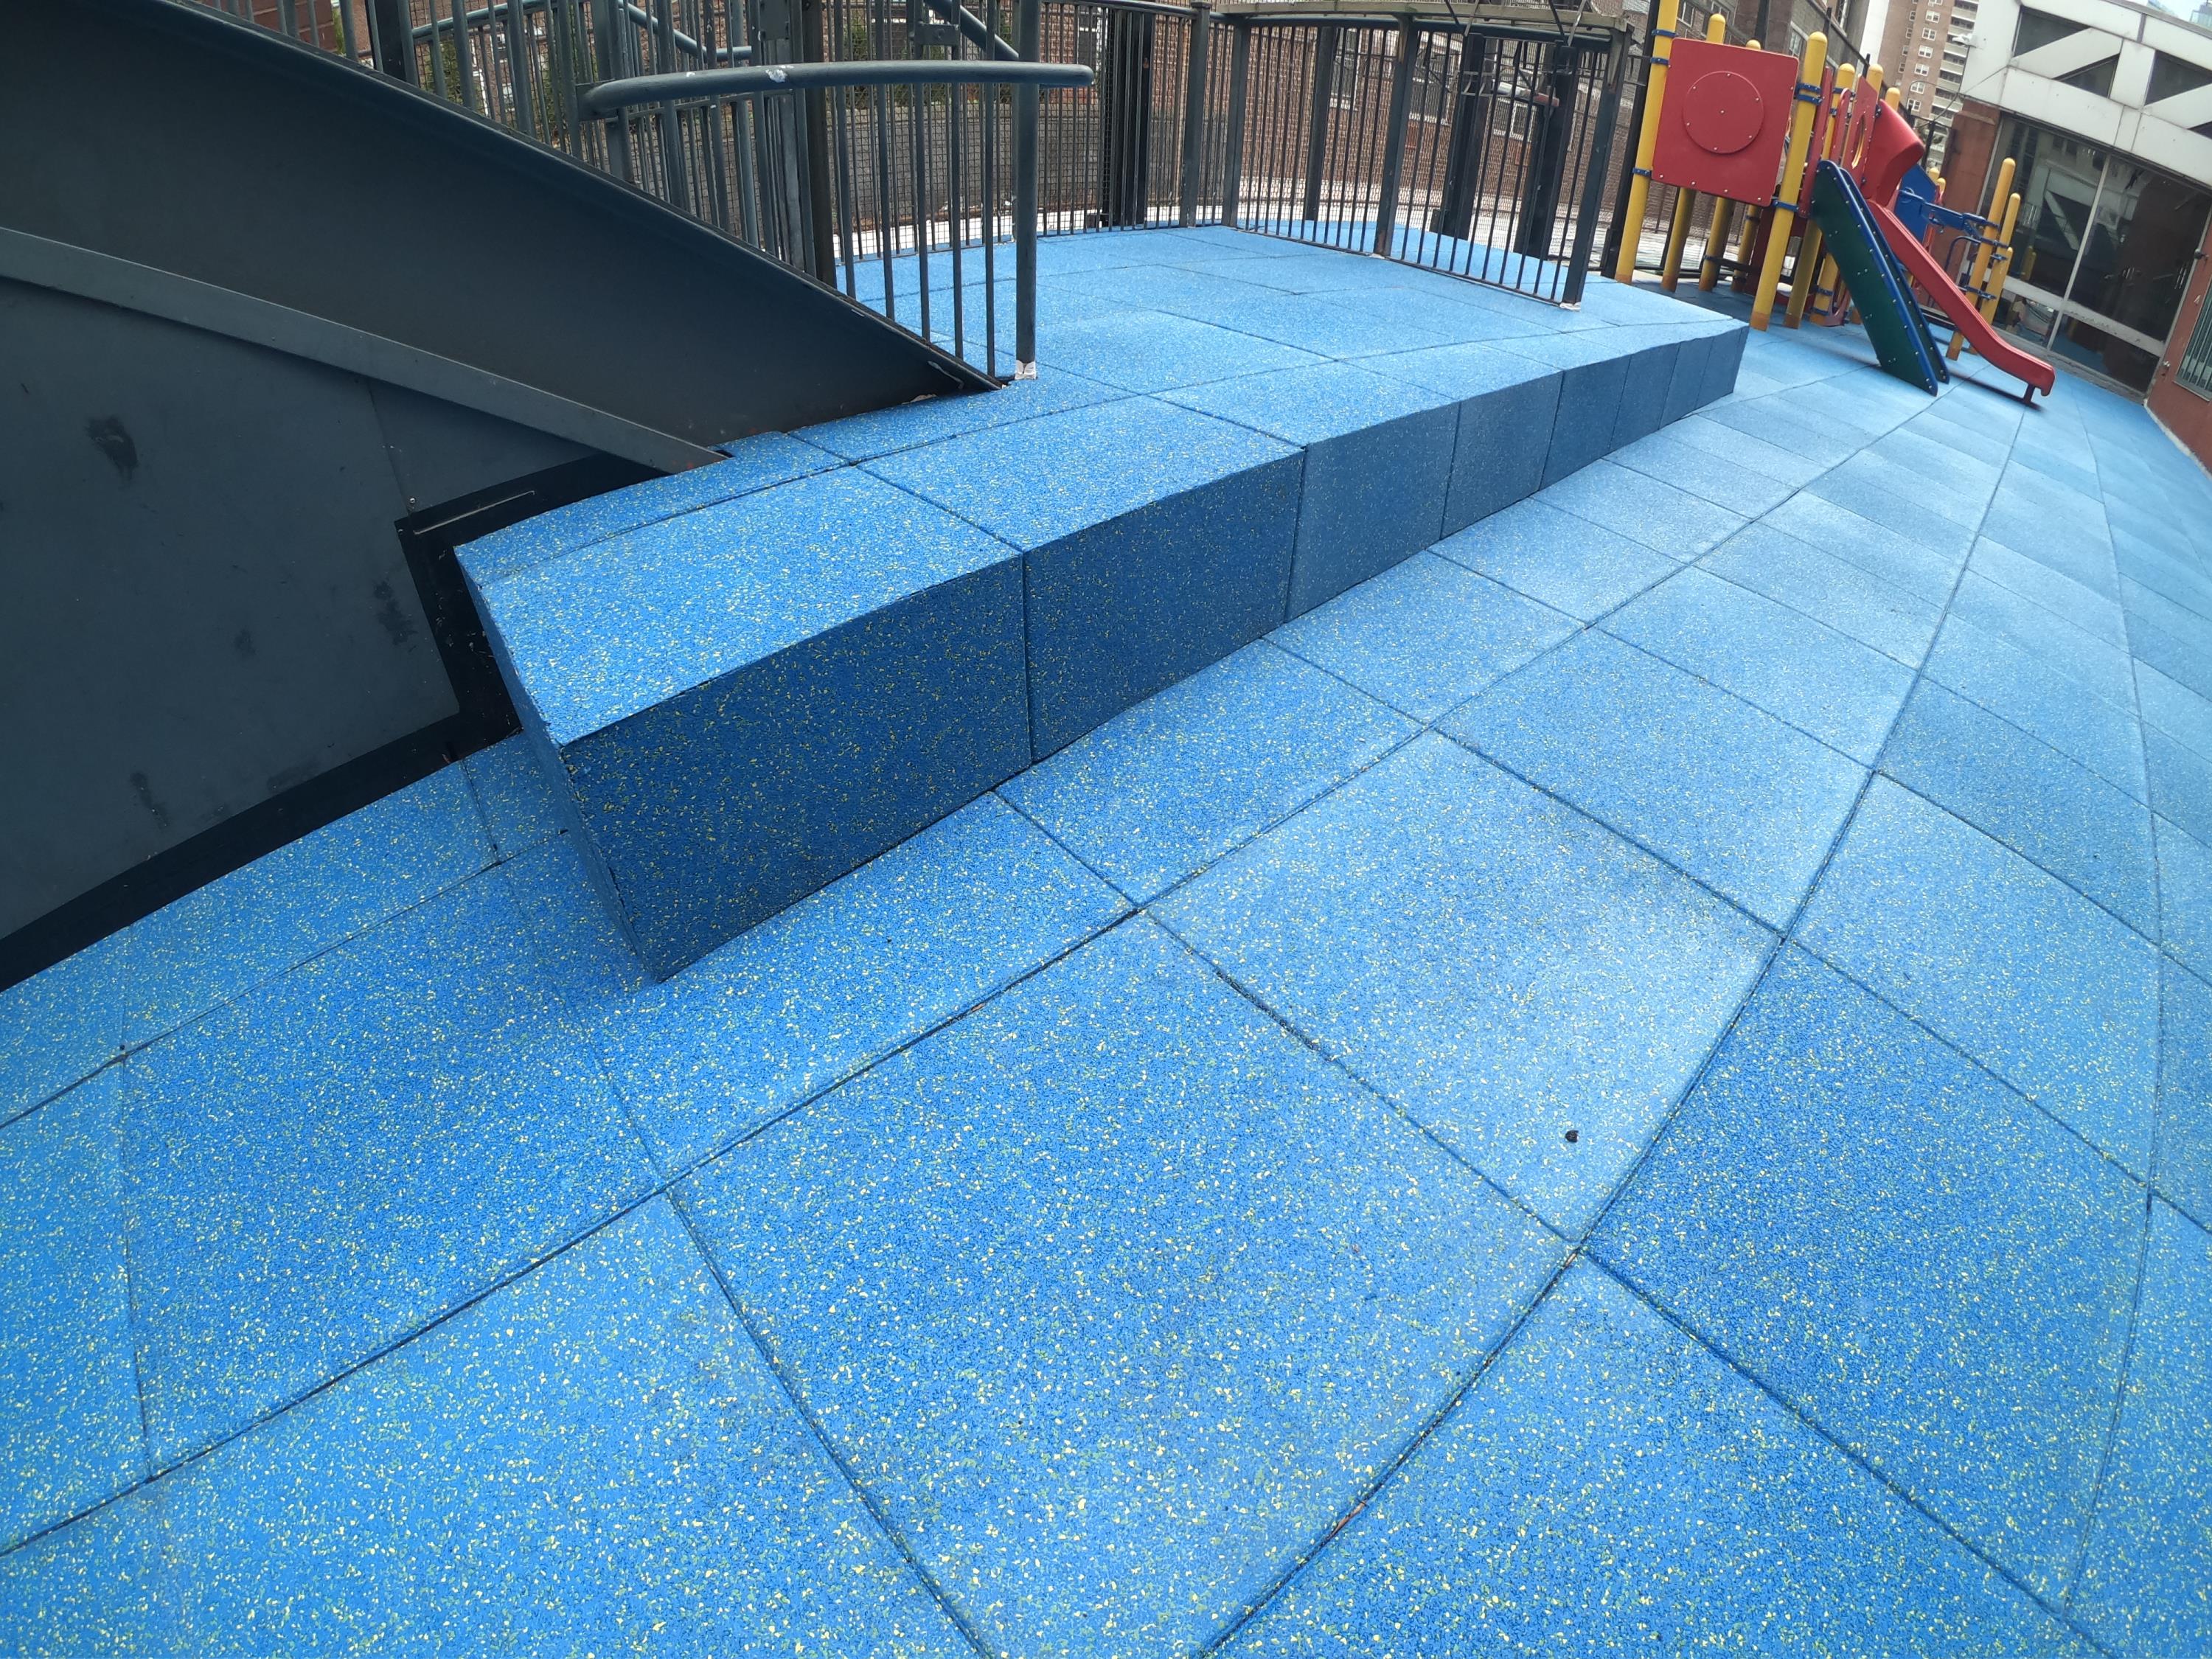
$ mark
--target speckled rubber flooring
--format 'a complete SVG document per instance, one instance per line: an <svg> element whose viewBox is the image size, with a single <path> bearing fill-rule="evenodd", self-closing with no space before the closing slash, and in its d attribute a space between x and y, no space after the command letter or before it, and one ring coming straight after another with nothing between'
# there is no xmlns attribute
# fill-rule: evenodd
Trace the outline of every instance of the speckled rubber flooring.
<svg viewBox="0 0 2212 1659"><path fill-rule="evenodd" d="M0 998L0 1653L933 1655L2193 1655L2212 1648L2212 484L2136 407L2069 377L2037 408L1964 379L1932 401L1875 373L1859 335L1778 331L1753 338L1735 394L1443 542L1142 705L662 985L647 984L614 937L519 744L485 752L269 858Z"/></svg>

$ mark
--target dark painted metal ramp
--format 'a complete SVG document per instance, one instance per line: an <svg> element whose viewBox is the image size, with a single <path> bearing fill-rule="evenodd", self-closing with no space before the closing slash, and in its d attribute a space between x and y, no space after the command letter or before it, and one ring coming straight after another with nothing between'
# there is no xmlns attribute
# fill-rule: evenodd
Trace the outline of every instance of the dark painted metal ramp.
<svg viewBox="0 0 2212 1659"><path fill-rule="evenodd" d="M564 156L391 80L204 9L158 0L0 1L10 49L0 57L0 532L9 598L0 616L0 983L495 735L512 720L495 682L475 673L450 545L568 498L717 459L712 444L991 384L975 370L830 291Z"/></svg>

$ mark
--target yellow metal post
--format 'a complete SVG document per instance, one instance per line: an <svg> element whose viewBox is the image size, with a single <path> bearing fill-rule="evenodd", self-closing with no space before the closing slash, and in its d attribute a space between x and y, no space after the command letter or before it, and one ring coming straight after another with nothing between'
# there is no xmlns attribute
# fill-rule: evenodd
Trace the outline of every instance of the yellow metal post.
<svg viewBox="0 0 2212 1659"><path fill-rule="evenodd" d="M1884 93L1884 102L1892 109L1899 108L1901 101L1901 87L1891 87Z"/></svg>
<svg viewBox="0 0 2212 1659"><path fill-rule="evenodd" d="M1985 290L1991 261L2000 240L2008 241L2008 234L2000 239L1994 224L1979 240L1970 270L1969 290L1977 295ZM2008 156L2002 161L1991 199L1993 208L2008 199L2015 169L2015 159ZM1956 362L1963 351L1966 342L1964 334L1954 329L1947 353L1947 359Z"/></svg>
<svg viewBox="0 0 2212 1659"><path fill-rule="evenodd" d="M1726 247L1734 204L1728 198L1717 198L1698 275L1698 286L1700 292L1711 291L1716 285L1723 255Z"/></svg>
<svg viewBox="0 0 2212 1659"><path fill-rule="evenodd" d="M1679 0L1661 0L1653 33L1652 58L1649 69L1644 122L1638 140L1629 197L1615 272L1616 280L1626 284L1633 282L1642 224L1647 209L1650 178L1666 88L1668 61L1679 18Z"/></svg>
<svg viewBox="0 0 2212 1659"><path fill-rule="evenodd" d="M1728 198L1716 199L1713 215L1699 270L1698 287L1700 292L1710 291L1715 287L1723 258L1726 251L1735 204ZM1747 50L1760 50L1760 42L1754 39L1747 42ZM1747 213L1747 228L1752 216ZM1746 256L1740 251L1739 260Z"/></svg>
<svg viewBox="0 0 2212 1659"><path fill-rule="evenodd" d="M1808 36L1801 64L1797 96L1794 100L1790 139L1779 191L1775 199L1765 256L1754 294L1751 325L1760 331L1767 330L1805 176L1814 115L1810 94L1817 95L1825 67L1827 41L1823 32Z"/></svg>
<svg viewBox="0 0 2212 1659"><path fill-rule="evenodd" d="M1800 240L1800 250L1792 270L1790 296L1785 312L1785 325L1791 328L1800 327L1820 278L1827 266L1822 234L1817 225L1808 226ZM1828 122L1822 136L1821 159L1834 158L1841 142L1841 112L1845 97L1857 78L1855 68L1848 64L1837 66Z"/></svg>
<svg viewBox="0 0 2212 1659"><path fill-rule="evenodd" d="M1661 282L1662 288L1672 292L1678 285L1683 252L1696 202L1696 193L1686 187L1678 190L1662 263ZM1705 33L1707 42L1724 45L1728 20L1725 14L1717 12L1708 19Z"/></svg>
<svg viewBox="0 0 2212 1659"><path fill-rule="evenodd" d="M2013 257L2012 239L2016 227L2021 200L2020 194L2014 191L2010 197L1999 233L2000 245L1989 280L1987 297L1981 301L1981 313L1985 321L1993 322L2002 294Z"/></svg>

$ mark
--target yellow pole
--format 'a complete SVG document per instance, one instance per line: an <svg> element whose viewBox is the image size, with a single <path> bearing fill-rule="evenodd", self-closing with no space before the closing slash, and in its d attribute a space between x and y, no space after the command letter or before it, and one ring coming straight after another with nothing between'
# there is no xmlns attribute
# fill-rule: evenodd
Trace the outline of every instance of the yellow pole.
<svg viewBox="0 0 2212 1659"><path fill-rule="evenodd" d="M1663 289L1671 292L1678 286L1682 256L1695 205L1696 193L1686 187L1678 190L1662 264L1661 283ZM1728 21L1725 14L1717 12L1706 21L1705 40L1711 44L1724 44Z"/></svg>
<svg viewBox="0 0 2212 1659"><path fill-rule="evenodd" d="M1986 289L1990 267L1998 240L1994 225L1978 241L1969 278L1969 291L1978 294ZM1992 205L2008 200L2015 171L2014 158L2006 157L2001 164L1991 200ZM1947 359L1955 361L1960 356L1966 343L1964 334L1954 329L1947 353Z"/></svg>
<svg viewBox="0 0 2212 1659"><path fill-rule="evenodd" d="M1993 322L2003 290L2013 257L2011 240L2015 229L2021 201L2020 194L2016 192L2010 197L1999 234L2000 246L1990 278L1988 296L1981 301L1981 313L1985 321Z"/></svg>
<svg viewBox="0 0 2212 1659"><path fill-rule="evenodd" d="M1723 254L1726 247L1734 204L1729 198L1722 198L1716 200L1713 216L1698 273L1698 287L1700 292L1710 292L1716 285Z"/></svg>
<svg viewBox="0 0 2212 1659"><path fill-rule="evenodd" d="M1808 38L1800 69L1800 95L1793 100L1793 118L1780 190L1776 198L1765 258L1756 289L1750 322L1753 328L1764 332L1768 327L1806 170L1814 112L1811 102L1802 94L1803 88L1819 88L1826 64L1826 37L1818 31Z"/></svg>
<svg viewBox="0 0 2212 1659"><path fill-rule="evenodd" d="M1735 204L1727 198L1717 199L1699 272L1698 287L1700 292L1711 291L1716 284L1723 257L1725 253ZM1760 42L1754 39L1747 42L1747 50L1760 50ZM1747 213L1747 227L1751 216ZM1740 252L1739 259L1745 256Z"/></svg>
<svg viewBox="0 0 2212 1659"><path fill-rule="evenodd" d="M1884 101L1891 109L1899 108L1901 100L1901 88L1891 87L1884 93Z"/></svg>
<svg viewBox="0 0 2212 1659"><path fill-rule="evenodd" d="M1808 226L1800 240L1800 250L1793 268L1790 296L1785 313L1785 325L1793 329L1800 326L1818 282L1827 266L1822 234L1817 225ZM1846 96L1856 79L1856 69L1848 64L1837 66L1829 121L1822 135L1821 158L1833 158L1842 138L1840 114Z"/></svg>
<svg viewBox="0 0 2212 1659"><path fill-rule="evenodd" d="M1647 209L1650 177L1666 88L1668 58L1679 18L1679 0L1661 0L1653 34L1653 47L1648 77L1644 116L1638 141L1630 192L1615 272L1616 280L1626 284L1633 283L1642 224Z"/></svg>

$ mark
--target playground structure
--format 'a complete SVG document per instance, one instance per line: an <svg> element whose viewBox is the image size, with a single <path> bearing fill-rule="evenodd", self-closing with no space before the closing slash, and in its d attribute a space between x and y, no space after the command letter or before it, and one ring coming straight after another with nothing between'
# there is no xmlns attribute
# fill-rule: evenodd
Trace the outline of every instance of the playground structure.
<svg viewBox="0 0 2212 1659"><path fill-rule="evenodd" d="M1944 204L1945 183L1920 167L1926 150L1874 64L1865 75L1827 64L1826 36L1809 36L1802 58L1725 42L1726 17L1715 15L1703 39L1677 39L1678 0L1662 0L1632 176L1626 222L1642 224L1655 184L1675 191L1660 270L1660 286L1671 292L1693 270L1700 291L1711 291L1726 269L1735 291L1750 296L1752 328L1765 331L1780 303L1786 325L1863 323L1884 371L1933 393L1966 347L2024 385L2027 399L2054 386L2052 365L2000 337L1992 324L2008 271L2020 206L2010 157L2001 164L1988 216ZM1715 198L1704 252L1686 267L1684 249L1699 193ZM1632 283L1639 258L1636 237L1623 237L1615 276ZM1929 323L1948 324L1950 338L1940 349ZM1944 258L1931 246L1938 232L1951 234Z"/></svg>

